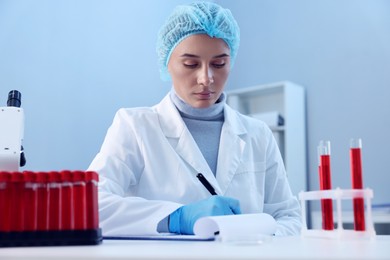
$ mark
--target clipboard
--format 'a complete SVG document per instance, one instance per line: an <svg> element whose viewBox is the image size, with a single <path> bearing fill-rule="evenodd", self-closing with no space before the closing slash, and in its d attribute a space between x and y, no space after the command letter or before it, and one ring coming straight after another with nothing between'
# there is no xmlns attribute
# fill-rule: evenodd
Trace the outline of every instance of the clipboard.
<svg viewBox="0 0 390 260"><path fill-rule="evenodd" d="M215 236L209 237L202 237L195 235L179 235L171 233L162 233L158 235L144 236L145 235L136 236L103 236L103 240L149 240L168 241L213 241L215 240Z"/></svg>
<svg viewBox="0 0 390 260"><path fill-rule="evenodd" d="M172 233L162 233L155 235L133 235L129 236L125 235L107 236L103 236L103 239L110 240L159 240L182 241L214 241L216 240L221 241L228 240L257 239L264 236L273 236L276 230L276 222L271 215L263 213L258 213L256 214L242 214L236 215L216 216L204 217L197 220L194 226L194 231L195 235L180 235Z"/></svg>

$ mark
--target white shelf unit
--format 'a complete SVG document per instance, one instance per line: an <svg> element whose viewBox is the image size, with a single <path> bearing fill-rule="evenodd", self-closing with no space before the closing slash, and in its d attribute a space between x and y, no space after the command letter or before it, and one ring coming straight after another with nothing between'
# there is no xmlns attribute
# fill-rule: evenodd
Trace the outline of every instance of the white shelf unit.
<svg viewBox="0 0 390 260"><path fill-rule="evenodd" d="M305 92L303 87L288 81L279 82L237 89L238 90L227 91L227 102L229 105L243 114L251 116L258 113L274 112L277 111L284 119L284 125L280 126L270 126L278 143L285 165L288 177L293 194L297 196L299 192L307 190L306 165L306 128L305 105Z"/></svg>

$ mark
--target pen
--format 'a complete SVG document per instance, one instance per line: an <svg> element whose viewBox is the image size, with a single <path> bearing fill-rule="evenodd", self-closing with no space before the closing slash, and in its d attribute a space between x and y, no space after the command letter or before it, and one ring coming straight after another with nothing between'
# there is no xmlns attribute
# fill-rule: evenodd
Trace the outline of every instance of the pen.
<svg viewBox="0 0 390 260"><path fill-rule="evenodd" d="M213 187L207 180L202 173L199 173L198 172L197 177L199 180L205 187L210 193L212 195L217 195L217 194L214 189Z"/></svg>

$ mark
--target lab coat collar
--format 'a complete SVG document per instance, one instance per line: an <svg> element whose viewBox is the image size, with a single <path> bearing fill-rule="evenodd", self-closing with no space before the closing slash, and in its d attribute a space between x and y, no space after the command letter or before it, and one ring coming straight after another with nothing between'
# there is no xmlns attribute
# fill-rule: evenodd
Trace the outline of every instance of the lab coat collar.
<svg viewBox="0 0 390 260"><path fill-rule="evenodd" d="M161 128L167 138L179 138L184 130L185 128L185 124L180 115L177 109L172 102L169 96L169 92L163 99L160 103L155 106L158 115Z"/></svg>
<svg viewBox="0 0 390 260"><path fill-rule="evenodd" d="M206 178L213 178L214 182L210 181L213 186L217 185L215 178L213 174L190 132L187 128L184 122L177 109L171 100L168 93L164 98L159 104L155 106L157 112L160 123L161 128L171 146L194 170L194 176L198 173L203 173ZM216 191L218 189L215 187Z"/></svg>
<svg viewBox="0 0 390 260"><path fill-rule="evenodd" d="M247 131L244 127L242 122L236 111L235 111L229 106L226 103L224 109L225 122L222 129L220 141L219 153L217 167L217 172L216 177L220 188L222 193L220 194L225 194L234 175L242 160L243 153L246 144L244 136L246 135Z"/></svg>
<svg viewBox="0 0 390 260"><path fill-rule="evenodd" d="M155 108L159 116L160 123L163 131L167 137L178 138L182 132L185 128L185 124L180 115L177 109L171 100L170 101L169 92L157 106L156 104ZM237 135L241 135L246 134L246 130L243 126L238 116L236 111L232 109L229 105L225 104L224 109L224 114L225 120L224 124L229 131L233 134Z"/></svg>
<svg viewBox="0 0 390 260"><path fill-rule="evenodd" d="M216 179L191 134L187 128L178 111L172 102L168 94L164 98L155 108L159 118L161 128L171 145L182 158L190 165L194 168L194 174L201 172L211 184L219 195L223 195L226 191L233 176L239 166L245 145L242 136L246 134L246 130L242 125L236 111L225 104L224 111L225 121L222 128L221 135L217 168Z"/></svg>

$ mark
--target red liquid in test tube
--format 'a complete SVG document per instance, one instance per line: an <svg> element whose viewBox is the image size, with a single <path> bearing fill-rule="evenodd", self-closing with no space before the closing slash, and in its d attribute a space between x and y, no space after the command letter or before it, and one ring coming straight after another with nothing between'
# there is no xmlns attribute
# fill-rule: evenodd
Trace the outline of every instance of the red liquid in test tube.
<svg viewBox="0 0 390 260"><path fill-rule="evenodd" d="M48 183L47 185L49 175L45 172L38 172L36 181L37 183L37 215L38 213L37 220L37 230L42 231L47 231L49 228L49 192Z"/></svg>
<svg viewBox="0 0 390 260"><path fill-rule="evenodd" d="M318 147L319 165L319 170L320 190L331 190L331 176L330 153L330 142L328 141L325 142L321 141ZM333 211L333 203L332 199L321 199L322 219L322 226L324 230L334 230Z"/></svg>
<svg viewBox="0 0 390 260"><path fill-rule="evenodd" d="M11 177L9 172L0 172L0 232L5 232L10 231L10 202L9 181Z"/></svg>
<svg viewBox="0 0 390 260"><path fill-rule="evenodd" d="M362 163L361 154L362 143L361 139L351 139L350 146L350 163L351 169L352 189L363 189L362 167ZM354 229L357 231L365 231L364 199L362 198L353 198L354 222Z"/></svg>
<svg viewBox="0 0 390 260"><path fill-rule="evenodd" d="M95 172L91 171L87 171L86 174L86 191L87 223L87 229L96 229L99 227L98 206L98 174Z"/></svg>
<svg viewBox="0 0 390 260"><path fill-rule="evenodd" d="M11 174L10 191L10 198L9 196L10 204L10 231L24 231L24 205L23 201L24 197L24 175L20 172L12 172Z"/></svg>
<svg viewBox="0 0 390 260"><path fill-rule="evenodd" d="M24 230L27 231L36 231L37 229L37 201L38 197L36 178L37 180L37 175L35 172L25 171L23 174L25 178L25 184L23 196L24 210Z"/></svg>
<svg viewBox="0 0 390 260"><path fill-rule="evenodd" d="M49 226L49 230L53 231L60 230L62 229L61 214L62 207L61 192L61 176L59 172L53 171L49 173L48 179L49 193L49 220L48 218Z"/></svg>
<svg viewBox="0 0 390 260"><path fill-rule="evenodd" d="M62 179L61 188L61 195L62 211L61 215L62 225L62 229L65 230L72 230L74 227L74 220L73 191L72 178L71 171L63 171L59 174L61 174L61 181Z"/></svg>
<svg viewBox="0 0 390 260"><path fill-rule="evenodd" d="M85 230L86 228L87 223L86 218L86 190L85 177L85 173L81 171L73 171L72 174L73 189L73 193L74 216L74 228L77 230Z"/></svg>

